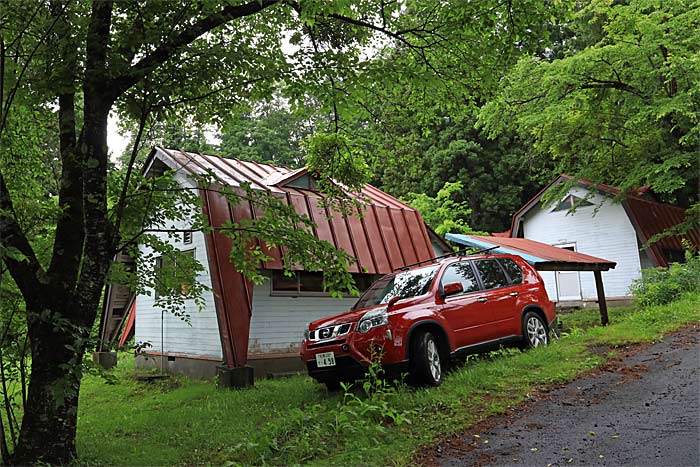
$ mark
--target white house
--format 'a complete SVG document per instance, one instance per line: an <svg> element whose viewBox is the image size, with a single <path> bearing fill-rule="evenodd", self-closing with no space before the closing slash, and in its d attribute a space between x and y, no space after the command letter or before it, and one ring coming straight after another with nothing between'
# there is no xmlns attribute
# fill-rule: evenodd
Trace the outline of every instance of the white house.
<svg viewBox="0 0 700 467"><path fill-rule="evenodd" d="M130 333L129 322L133 323L135 342L151 344L137 360L137 366L163 367L170 371L205 377L216 375L218 367L233 369L253 366L258 377L274 372L294 371L302 368L298 352L304 329L309 321L348 310L357 298L334 299L324 292L321 273L299 270L293 278L282 275L283 252L278 248L267 252L274 259L259 265L269 280L260 285L254 285L239 273L229 260L231 241L215 229L230 221L253 218L260 213L249 201L233 206L213 190L201 190L202 208L215 232L206 234L200 231L184 232L174 239L166 233L159 234L184 254L192 254L205 267L198 280L211 290L203 295L204 308L198 311L193 300L186 303L189 323L155 306L153 289L135 297L135 306L128 307L114 284L108 292L103 315L102 340L111 343L118 337L119 325L114 324L115 318L122 324L122 341ZM316 190L314 178L304 169L298 170L155 147L148 159L146 174L173 170L175 178L181 186L198 190L190 176L212 172L222 184L235 187L245 183L279 197L299 214L310 217L317 226L312 230L316 237L344 250L358 262L350 267L359 289L364 289L377 277L409 264L429 259L448 250L447 245L429 231L417 210L367 184L362 194L367 201L362 216L345 216L320 204L321 196ZM192 227L188 222L175 223L167 228L186 231ZM125 312L128 308L136 314L129 319ZM151 253L142 245L142 253ZM136 267L156 267L152 264Z"/></svg>
<svg viewBox="0 0 700 467"><path fill-rule="evenodd" d="M649 200L640 192L620 196L619 189L578 179L559 202L544 207L542 200L544 193L554 185L573 180L570 176L561 175L514 214L510 231L497 235L529 239L594 256L605 258L618 264L615 269L602 272L606 295L611 299L625 299L631 297L630 288L633 281L641 276L640 269L658 266L667 266L670 262L683 260L683 246L680 237L668 237L648 248L642 248L652 236L682 222L685 214L683 209ZM550 299L557 301L596 300L596 287L593 275L566 271L542 272ZM683 237L692 245L700 246L700 229L696 228Z"/></svg>

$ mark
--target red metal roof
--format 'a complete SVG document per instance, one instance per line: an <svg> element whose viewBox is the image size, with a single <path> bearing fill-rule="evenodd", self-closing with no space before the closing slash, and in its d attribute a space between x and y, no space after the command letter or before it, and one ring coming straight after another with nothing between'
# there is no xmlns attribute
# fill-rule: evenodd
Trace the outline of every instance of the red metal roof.
<svg viewBox="0 0 700 467"><path fill-rule="evenodd" d="M529 254L550 262L565 262L587 264L610 264L613 268L616 263L608 260L561 248L533 240L521 238L509 238L493 236L470 236L484 241Z"/></svg>
<svg viewBox="0 0 700 467"><path fill-rule="evenodd" d="M494 236L447 234L447 240L479 248L489 248L491 245L501 247L494 252L514 254L520 255L527 261L532 263L539 269L564 270L584 270L591 269L606 270L615 268L616 263L608 260L561 248L529 239Z"/></svg>
<svg viewBox="0 0 700 467"><path fill-rule="evenodd" d="M646 243L651 237L683 222L685 218L685 209L675 206L646 199L638 195L648 191L648 187L642 187L634 193L629 193L624 196L622 204L642 243ZM666 255L662 253L664 249L683 249L682 240L686 240L696 248L700 248L700 228L697 226L682 236L675 236L664 238L650 247L649 252L658 266L668 266ZM524 205L513 215L510 232L517 235L519 227L519 221L522 216L540 201L545 192L554 185L574 179L570 175L562 174L539 192ZM608 185L600 184L584 179L575 179L578 184L588 187L613 196L620 196L621 192L618 188Z"/></svg>
<svg viewBox="0 0 700 467"><path fill-rule="evenodd" d="M157 147L152 151L152 157L156 157L174 170L181 170L188 174L205 175L209 170L223 183L233 187L248 183L254 188L268 191L294 207L297 213L310 217L317 226L314 230L316 237L344 250L358 261L349 268L353 272L365 271L369 273L385 274L408 264L429 259L434 255L423 219L416 210L395 198L370 185L366 185L361 194L368 200L361 217L355 216L347 217L320 205L321 195L313 191L290 186L284 184L304 174L306 169L295 170L263 164ZM210 222L216 227L227 220L253 219L257 213L255 208L248 203L230 207L216 199L219 195L209 192L205 194ZM282 253L278 247L267 254L274 259L262 265L269 269L282 269Z"/></svg>

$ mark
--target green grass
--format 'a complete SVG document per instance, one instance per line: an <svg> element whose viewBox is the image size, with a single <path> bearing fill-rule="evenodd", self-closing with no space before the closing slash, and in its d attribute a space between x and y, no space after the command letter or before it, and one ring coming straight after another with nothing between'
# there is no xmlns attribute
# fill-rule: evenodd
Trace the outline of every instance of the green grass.
<svg viewBox="0 0 700 467"><path fill-rule="evenodd" d="M564 382L604 362L604 358L587 350L592 345L619 345L654 340L687 323L700 320L700 295L691 295L673 304L640 310L611 308L611 326L580 329L596 322L597 310L585 310L563 316L565 326L579 328L550 346L522 353L516 350L508 350L469 360L460 368L450 373L440 388L416 389L401 386L386 398L387 406L411 420L398 426L359 414L368 405L344 406L342 394L329 394L324 387L305 377L260 381L253 390L218 391L211 382L181 378L154 384L135 383L131 358L121 360L115 372L118 384L108 385L96 377L85 377L81 394L78 431L79 465L409 465L416 448L466 428L487 417L525 400L531 391Z"/></svg>

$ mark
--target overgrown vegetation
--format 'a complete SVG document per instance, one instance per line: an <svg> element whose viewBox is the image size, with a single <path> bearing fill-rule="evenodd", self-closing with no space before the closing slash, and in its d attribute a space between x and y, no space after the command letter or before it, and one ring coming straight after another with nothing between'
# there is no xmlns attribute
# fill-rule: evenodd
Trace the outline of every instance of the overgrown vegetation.
<svg viewBox="0 0 700 467"><path fill-rule="evenodd" d="M686 251L685 255L686 263L672 263L669 268L653 268L641 270L642 277L633 283L632 290L636 298L642 306L666 304L678 299L682 294L690 292L700 292L700 253L693 253Z"/></svg>
<svg viewBox="0 0 700 467"><path fill-rule="evenodd" d="M218 391L207 381L191 381L181 377L150 385L134 382L131 356L121 360L116 370L117 384L109 385L94 377L86 378L81 395L78 432L79 464L84 465L381 465L409 465L417 448L465 428L524 400L534 391L569 380L603 362L605 357L587 350L596 345L621 345L657 339L684 324L700 320L700 294L695 293L669 305L645 307L616 307L609 310L612 324L606 327L587 326L596 322L594 310L584 310L563 316L564 323L576 329L547 347L524 352L510 349L468 359L464 365L446 376L443 385L437 388L421 389L387 385L380 377L380 369L374 365L370 378L363 384L358 383L340 393L330 393L322 386L305 377L259 381L254 389L242 391Z"/></svg>

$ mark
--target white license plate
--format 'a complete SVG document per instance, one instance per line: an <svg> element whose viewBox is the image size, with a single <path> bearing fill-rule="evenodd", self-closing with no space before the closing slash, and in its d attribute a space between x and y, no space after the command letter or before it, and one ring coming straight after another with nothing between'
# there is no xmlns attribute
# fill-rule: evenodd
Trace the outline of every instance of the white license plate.
<svg viewBox="0 0 700 467"><path fill-rule="evenodd" d="M335 361L334 352L323 352L325 353L320 353L316 355L316 360L318 368L323 367L335 366L336 362Z"/></svg>

